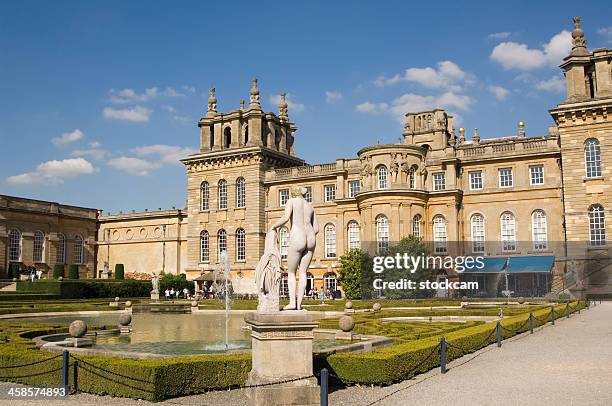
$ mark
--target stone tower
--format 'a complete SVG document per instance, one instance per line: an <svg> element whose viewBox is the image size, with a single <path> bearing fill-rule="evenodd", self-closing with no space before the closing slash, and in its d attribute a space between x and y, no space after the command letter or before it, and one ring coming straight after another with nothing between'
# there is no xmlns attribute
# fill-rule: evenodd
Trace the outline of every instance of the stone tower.
<svg viewBox="0 0 612 406"><path fill-rule="evenodd" d="M599 48L589 53L584 33L580 27L580 17L573 17L574 29L572 33L572 50L560 66L565 76L567 87L566 99L550 112L557 125L560 139L563 175L564 217L568 258L576 260L609 254L610 242L612 235L612 50Z"/></svg>
<svg viewBox="0 0 612 406"><path fill-rule="evenodd" d="M303 165L303 161L295 156L294 145L296 127L289 120L285 93L281 94L278 115L262 111L257 80L253 79L248 107L241 101L239 109L225 113L218 113L215 89L211 87L207 111L198 124L200 131L200 152L182 160L186 167L188 182L188 214L189 218L187 271L214 269L219 260L219 251L226 250L230 260L234 285L238 289L242 279L252 282L251 274L255 264L247 263L246 258L259 258L263 250L265 231L265 205L266 193L263 183L265 170ZM239 245L245 247L246 253L242 254Z"/></svg>

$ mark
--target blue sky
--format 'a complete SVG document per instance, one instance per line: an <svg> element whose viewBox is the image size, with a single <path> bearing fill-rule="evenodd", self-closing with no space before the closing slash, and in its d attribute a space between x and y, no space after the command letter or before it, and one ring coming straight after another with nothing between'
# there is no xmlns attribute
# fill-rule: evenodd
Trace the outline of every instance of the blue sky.
<svg viewBox="0 0 612 406"><path fill-rule="evenodd" d="M372 2L246 2L30 1L5 1L0 4L0 143L0 193L99 208L111 212L185 206L186 174L178 159L199 147L197 121L204 114L209 86L216 86L220 112L237 109L240 99L248 99L251 77L258 77L265 111L278 111L273 99L281 90L289 93L289 115L298 127L296 151L309 163L330 162L339 157L354 157L358 149L372 143L396 142L402 131L401 116L408 111L442 106L453 113L469 135L476 126L483 138L515 134L518 120L525 120L528 135L544 135L552 121L546 111L564 99L563 79L557 66L569 48L572 15L581 15L589 49L612 46L612 7L607 1L582 3L557 1L552 7L544 2L457 2L413 4L399 1Z"/></svg>

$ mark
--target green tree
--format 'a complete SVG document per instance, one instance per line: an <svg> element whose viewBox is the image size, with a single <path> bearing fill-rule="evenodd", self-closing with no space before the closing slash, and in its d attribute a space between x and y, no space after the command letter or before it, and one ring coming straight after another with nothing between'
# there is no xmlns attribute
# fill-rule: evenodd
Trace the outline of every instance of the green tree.
<svg viewBox="0 0 612 406"><path fill-rule="evenodd" d="M70 264L72 265L69 265L68 274L68 278L71 279L79 279L79 269L78 265L74 264Z"/></svg>
<svg viewBox="0 0 612 406"><path fill-rule="evenodd" d="M340 257L341 266L339 270L339 279L346 297L349 299L358 299L362 298L362 276L365 266L371 262L371 259L368 254L360 249L352 249Z"/></svg>
<svg viewBox="0 0 612 406"><path fill-rule="evenodd" d="M186 288L192 291L194 287L193 281L188 281L185 274L177 274L161 273L159 283L159 288L162 293L167 289L169 290L173 288L181 291Z"/></svg>
<svg viewBox="0 0 612 406"><path fill-rule="evenodd" d="M124 278L124 264L116 264L115 267L115 279L118 280L123 280Z"/></svg>
<svg viewBox="0 0 612 406"><path fill-rule="evenodd" d="M55 264L53 268L53 278L56 279L57 279L64 276L64 265L62 264Z"/></svg>

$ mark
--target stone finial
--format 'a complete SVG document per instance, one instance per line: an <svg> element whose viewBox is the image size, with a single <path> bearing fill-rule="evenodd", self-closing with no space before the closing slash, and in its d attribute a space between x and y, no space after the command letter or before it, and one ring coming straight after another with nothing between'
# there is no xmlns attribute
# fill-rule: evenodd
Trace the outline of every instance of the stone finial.
<svg viewBox="0 0 612 406"><path fill-rule="evenodd" d="M288 105L286 99L286 95L285 91L280 93L279 106L278 104L279 110L279 118L283 121L288 121Z"/></svg>
<svg viewBox="0 0 612 406"><path fill-rule="evenodd" d="M524 137L526 136L525 129L525 124L523 121L519 121L518 124L518 136L520 137Z"/></svg>
<svg viewBox="0 0 612 406"><path fill-rule="evenodd" d="M260 93L258 87L257 79L255 77L252 81L252 86L250 90L250 108L255 109L261 109L260 100Z"/></svg>
<svg viewBox="0 0 612 406"><path fill-rule="evenodd" d="M242 99L240 101L240 110L244 110L245 106L245 101L246 100Z"/></svg>
<svg viewBox="0 0 612 406"><path fill-rule="evenodd" d="M473 135L473 137L472 138L474 143L477 144L480 142L480 136L477 128L474 128Z"/></svg>
<svg viewBox="0 0 612 406"><path fill-rule="evenodd" d="M574 26L574 30L572 33L572 47L571 56L584 56L589 54L586 45L586 41L584 33L581 28L580 25L581 18L578 16L574 16L573 19Z"/></svg>
<svg viewBox="0 0 612 406"><path fill-rule="evenodd" d="M210 94L208 100L208 109L207 113L217 113L217 99L215 93L215 88L211 86L210 90Z"/></svg>
<svg viewBox="0 0 612 406"><path fill-rule="evenodd" d="M449 145L454 146L455 146L456 142L455 131L454 133L454 128L451 128L449 135Z"/></svg>
<svg viewBox="0 0 612 406"><path fill-rule="evenodd" d="M459 144L461 144L465 142L465 128L461 127L459 129Z"/></svg>

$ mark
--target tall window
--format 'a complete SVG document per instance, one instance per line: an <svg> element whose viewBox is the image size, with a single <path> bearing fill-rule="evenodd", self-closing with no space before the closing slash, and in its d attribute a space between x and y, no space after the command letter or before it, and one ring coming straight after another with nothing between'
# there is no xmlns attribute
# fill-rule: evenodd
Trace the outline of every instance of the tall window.
<svg viewBox="0 0 612 406"><path fill-rule="evenodd" d="M535 210L532 215L532 232L533 246L534 250L547 250L547 221L545 212L541 210Z"/></svg>
<svg viewBox="0 0 612 406"><path fill-rule="evenodd" d="M74 241L74 263L77 264L83 264L84 262L84 243L83 239L80 235L76 235Z"/></svg>
<svg viewBox="0 0 612 406"><path fill-rule="evenodd" d="M378 252L388 249L389 245L389 226L387 217L383 215L379 215L376 219L377 244Z"/></svg>
<svg viewBox="0 0 612 406"><path fill-rule="evenodd" d="M445 174L444 172L440 172L438 173L434 173L433 176L433 183L434 191L445 190L446 186L445 181Z"/></svg>
<svg viewBox="0 0 612 406"><path fill-rule="evenodd" d="M8 236L9 238L9 248L8 257L9 261L17 262L21 262L22 240L22 235L20 231L16 229L11 229Z"/></svg>
<svg viewBox="0 0 612 406"><path fill-rule="evenodd" d="M530 173L530 184L533 185L540 185L544 184L544 169L543 165L535 165L529 167Z"/></svg>
<svg viewBox="0 0 612 406"><path fill-rule="evenodd" d="M413 166L409 171L409 188L411 189L415 189L416 185L415 184L415 169Z"/></svg>
<svg viewBox="0 0 612 406"><path fill-rule="evenodd" d="M422 219L421 215L417 214L413 217L412 222L412 235L417 238L421 238L421 223Z"/></svg>
<svg viewBox="0 0 612 406"><path fill-rule="evenodd" d="M472 247L472 251L475 253L483 253L485 250L485 234L484 217L480 214L474 214L471 218L471 225Z"/></svg>
<svg viewBox="0 0 612 406"><path fill-rule="evenodd" d="M201 183L201 211L205 211L209 210L210 205L209 204L209 196L210 198L209 190L209 186L208 182L205 181Z"/></svg>
<svg viewBox="0 0 612 406"><path fill-rule="evenodd" d="M598 177L602 176L601 163L601 157L600 144L597 139L588 139L585 143L584 147L585 153L586 178Z"/></svg>
<svg viewBox="0 0 612 406"><path fill-rule="evenodd" d="M246 192L245 179L241 177L239 177L236 182L236 207L238 208L242 208L246 207Z"/></svg>
<svg viewBox="0 0 612 406"><path fill-rule="evenodd" d="M329 222L325 227L325 248L326 258L336 258L336 235L335 226Z"/></svg>
<svg viewBox="0 0 612 406"><path fill-rule="evenodd" d="M349 181L349 197L352 198L356 196L360 191L360 182L359 180L355 180L353 181Z"/></svg>
<svg viewBox="0 0 612 406"><path fill-rule="evenodd" d="M440 215L436 215L433 220L434 253L447 253L447 238L446 221L444 217Z"/></svg>
<svg viewBox="0 0 612 406"><path fill-rule="evenodd" d="M66 239L64 235L62 234L58 234L58 238L56 250L56 263L61 264L65 264L66 262Z"/></svg>
<svg viewBox="0 0 612 406"><path fill-rule="evenodd" d="M41 231L36 231L34 236L33 259L35 263L44 263L44 252L45 238L45 234Z"/></svg>
<svg viewBox="0 0 612 406"><path fill-rule="evenodd" d="M306 188L305 186L306 192L304 198L308 203L312 203L312 188L311 186L307 186Z"/></svg>
<svg viewBox="0 0 612 406"><path fill-rule="evenodd" d="M281 207L285 206L287 202L289 199L289 189L280 189L279 192L279 204Z"/></svg>
<svg viewBox="0 0 612 406"><path fill-rule="evenodd" d="M595 246L603 246L606 244L605 227L605 215L603 207L599 204L595 204L590 207L588 212L589 222L589 231L590 245Z"/></svg>
<svg viewBox="0 0 612 406"><path fill-rule="evenodd" d="M382 165L381 165L377 167L377 169L378 189L387 189L388 187L388 175L386 166Z"/></svg>
<svg viewBox="0 0 612 406"><path fill-rule="evenodd" d="M470 171L469 174L470 186L470 190L479 190L483 189L483 186L482 171Z"/></svg>
<svg viewBox="0 0 612 406"><path fill-rule="evenodd" d="M360 248L360 229L359 224L355 221L351 221L348 225L348 246L349 250L352 249L356 249Z"/></svg>
<svg viewBox="0 0 612 406"><path fill-rule="evenodd" d="M227 255L227 234L225 230L221 228L218 232L217 237L217 257L219 261L220 261L222 257L221 255L224 251Z"/></svg>
<svg viewBox="0 0 612 406"><path fill-rule="evenodd" d="M227 209L227 182L223 179L221 179L218 183L218 208L221 210Z"/></svg>
<svg viewBox="0 0 612 406"><path fill-rule="evenodd" d="M337 290L337 279L336 275L332 272L330 272L324 275L324 286L326 293L328 289L332 293Z"/></svg>
<svg viewBox="0 0 612 406"><path fill-rule="evenodd" d="M333 202L335 199L336 186L334 185L324 185L325 202Z"/></svg>
<svg viewBox="0 0 612 406"><path fill-rule="evenodd" d="M289 232L287 228L288 227L282 227L279 232L279 238L280 254L282 259L286 259L288 254L289 238Z"/></svg>
<svg viewBox="0 0 612 406"><path fill-rule="evenodd" d="M209 262L210 257L209 254L209 235L208 231L204 230L200 232L200 262Z"/></svg>
<svg viewBox="0 0 612 406"><path fill-rule="evenodd" d="M226 127L224 130L224 144L225 148L230 148L232 140L231 128L230 127Z"/></svg>
<svg viewBox="0 0 612 406"><path fill-rule="evenodd" d="M501 217L501 231L502 251L516 251L516 235L515 218L512 213L503 213Z"/></svg>
<svg viewBox="0 0 612 406"><path fill-rule="evenodd" d="M283 274L283 275L280 282L280 286L279 287L280 291L279 293L281 297L288 297L289 293L288 284L288 276L287 274Z"/></svg>
<svg viewBox="0 0 612 406"><path fill-rule="evenodd" d="M513 185L513 179L512 168L501 168L503 169L499 169L499 186L503 188L504 187L512 187Z"/></svg>
<svg viewBox="0 0 612 406"><path fill-rule="evenodd" d="M246 237L245 230L241 228L239 228L236 232L236 260L239 261L245 261L246 259Z"/></svg>

